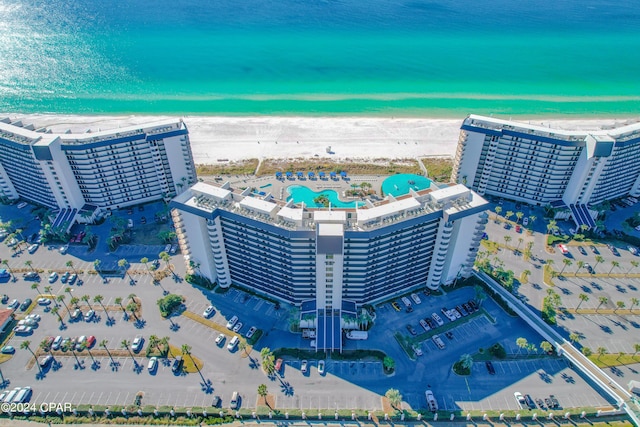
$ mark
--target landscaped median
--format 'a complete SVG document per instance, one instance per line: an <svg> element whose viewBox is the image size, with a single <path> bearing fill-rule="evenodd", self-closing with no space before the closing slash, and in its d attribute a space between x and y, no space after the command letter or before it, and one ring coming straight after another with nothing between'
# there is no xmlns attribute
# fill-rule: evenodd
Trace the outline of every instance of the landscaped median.
<svg viewBox="0 0 640 427"><path fill-rule="evenodd" d="M214 425L239 421L245 422L253 420L276 421L322 420L326 422L334 420L349 421L360 423L372 422L381 423L385 420L391 424L402 422L429 421L436 419L446 423L453 421L472 423L481 422L486 415L485 422L498 421L502 415L505 423L516 422L516 415L520 416L519 423L532 422L534 412L540 420L547 419L551 413L554 419L561 420L568 412L572 424L594 427L604 426L615 427L632 426L624 415L602 414L597 419L599 408L576 408L542 412L535 410L484 411L480 410L466 411L440 411L433 413L426 410L406 410L370 411L359 409L320 409L271 409L265 406L255 408L242 408L238 412L224 408L198 407L175 408L168 406L157 407L150 405L137 406L133 405L123 406L79 405L72 412L59 415L52 413L45 416L36 413L30 416L20 415L12 416L3 412L2 417L9 417L13 419L55 424L116 424L139 425ZM584 421L580 418L583 411L585 415Z"/></svg>
<svg viewBox="0 0 640 427"><path fill-rule="evenodd" d="M251 338L247 340L240 334L234 332L219 324L191 311L185 310L182 315L201 324L217 331L226 335L237 336L240 340L240 342L245 342L249 346L253 346L259 339L262 335L262 330L258 329ZM248 347L247 346L246 353L250 353L252 348Z"/></svg>

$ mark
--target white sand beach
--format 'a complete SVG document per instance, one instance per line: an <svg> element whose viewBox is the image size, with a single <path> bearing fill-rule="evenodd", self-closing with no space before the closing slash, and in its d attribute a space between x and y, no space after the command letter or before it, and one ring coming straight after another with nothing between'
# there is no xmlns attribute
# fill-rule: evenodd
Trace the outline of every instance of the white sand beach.
<svg viewBox="0 0 640 427"><path fill-rule="evenodd" d="M293 117L271 116L248 117L187 116L182 118L188 126L194 159L197 164L217 164L251 158L293 158L328 157L338 159L394 159L441 155L454 156L460 126L464 118L454 119L358 117ZM0 117L8 116L13 120L21 120L24 124L33 123L36 128L47 127L56 132L81 132L103 130L156 121L177 116L89 116L63 115L0 115ZM524 122L564 129L593 129L625 123L611 119L539 120L524 120ZM326 152L330 145L332 154Z"/></svg>

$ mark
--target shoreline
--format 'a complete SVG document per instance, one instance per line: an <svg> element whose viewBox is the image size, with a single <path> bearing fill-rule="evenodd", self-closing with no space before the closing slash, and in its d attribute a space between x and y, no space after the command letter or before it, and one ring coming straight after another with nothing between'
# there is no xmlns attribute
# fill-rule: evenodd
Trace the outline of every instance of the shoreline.
<svg viewBox="0 0 640 427"><path fill-rule="evenodd" d="M12 121L19 120L25 125L32 123L36 129L44 127L60 133L70 130L79 133L112 129L167 119L182 118L189 130L192 151L195 164L221 164L250 159L300 159L311 158L345 160L395 159L440 156L454 156L457 145L460 126L466 116L457 118L376 116L275 116L123 115L13 114L0 114L0 118L9 117ZM593 130L638 120L639 116L625 119L599 118L547 119L543 117L520 119L516 117L496 116L501 118L553 128L577 130Z"/></svg>

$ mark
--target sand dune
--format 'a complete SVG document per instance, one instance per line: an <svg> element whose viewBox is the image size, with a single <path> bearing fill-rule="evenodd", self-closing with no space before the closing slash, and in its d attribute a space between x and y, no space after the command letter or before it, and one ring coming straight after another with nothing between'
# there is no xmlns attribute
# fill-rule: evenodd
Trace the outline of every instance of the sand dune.
<svg viewBox="0 0 640 427"><path fill-rule="evenodd" d="M412 158L421 156L446 155L450 156L454 154L463 117L456 119L357 117L289 117L271 116L249 117L188 116L183 118L189 129L195 162L214 164L251 158L267 158L330 157L338 159ZM109 129L151 122L175 116L87 116L65 115L8 115L13 119L20 119L24 124L33 123L36 128L47 127L58 133L69 129L74 132L84 132L88 130ZM595 129L616 124L614 120L577 119L573 120L526 120L526 122L564 129ZM329 145L333 154L326 154Z"/></svg>

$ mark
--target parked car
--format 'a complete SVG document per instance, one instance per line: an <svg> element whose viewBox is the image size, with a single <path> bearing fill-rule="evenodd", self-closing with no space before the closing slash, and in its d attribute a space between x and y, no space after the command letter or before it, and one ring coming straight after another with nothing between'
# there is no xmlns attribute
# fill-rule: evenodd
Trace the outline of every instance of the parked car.
<svg viewBox="0 0 640 427"><path fill-rule="evenodd" d="M241 322L237 322L234 326L232 330L237 333L238 332L242 329L243 325L243 323Z"/></svg>
<svg viewBox="0 0 640 427"><path fill-rule="evenodd" d="M523 220L523 225L526 226L527 226L529 222L529 218L528 217L524 217Z"/></svg>
<svg viewBox="0 0 640 427"><path fill-rule="evenodd" d="M590 248L593 253L594 254L598 255L599 254L599 250L594 245L590 245Z"/></svg>
<svg viewBox="0 0 640 427"><path fill-rule="evenodd" d="M208 318L209 318L215 314L215 308L211 305L207 307L203 313L203 317Z"/></svg>
<svg viewBox="0 0 640 427"><path fill-rule="evenodd" d="M51 303L51 299L49 298L42 297L37 300L37 303L44 306L52 304Z"/></svg>
<svg viewBox="0 0 640 427"><path fill-rule="evenodd" d="M587 255L587 251L582 246L578 246L578 250L581 254L586 256Z"/></svg>
<svg viewBox="0 0 640 427"><path fill-rule="evenodd" d="M151 373L155 372L158 366L158 362L157 357L151 357L148 363L148 371Z"/></svg>
<svg viewBox="0 0 640 427"><path fill-rule="evenodd" d="M526 403L524 397L521 393L516 391L515 393L514 391L514 397L520 408L524 408L524 406Z"/></svg>
<svg viewBox="0 0 640 427"><path fill-rule="evenodd" d="M95 315L95 311L91 309L84 315L84 320L87 322L91 322Z"/></svg>
<svg viewBox="0 0 640 427"><path fill-rule="evenodd" d="M308 369L308 361L306 360L302 360L301 367L301 373L306 373Z"/></svg>
<svg viewBox="0 0 640 427"><path fill-rule="evenodd" d="M143 337L138 335L134 339L131 346L132 350L136 353L137 353L142 350L144 343L144 339Z"/></svg>
<svg viewBox="0 0 640 427"><path fill-rule="evenodd" d="M64 255L65 254L67 253L69 246L67 243L66 245L64 245L59 248L59 252Z"/></svg>
<svg viewBox="0 0 640 427"><path fill-rule="evenodd" d="M53 341L51 346L52 350L59 350L61 346L63 338L61 337L63 336L56 336Z"/></svg>
<svg viewBox="0 0 640 427"><path fill-rule="evenodd" d="M391 303L391 304L395 311L401 311L401 309L398 303L394 301L394 302Z"/></svg>
<svg viewBox="0 0 640 427"><path fill-rule="evenodd" d="M96 340L95 336L92 335L88 337L85 344L86 346L86 348L91 348L95 345L96 341Z"/></svg>
<svg viewBox="0 0 640 427"><path fill-rule="evenodd" d="M36 243L31 245L28 247L28 252L31 254L35 253L39 247L39 245L40 244Z"/></svg>
<svg viewBox="0 0 640 427"><path fill-rule="evenodd" d="M58 276L57 272L52 272L49 276L49 280L48 278L49 283L53 283L57 280Z"/></svg>
<svg viewBox="0 0 640 427"><path fill-rule="evenodd" d="M279 358L276 360L275 367L275 372L280 372L283 364L283 359Z"/></svg>
<svg viewBox="0 0 640 427"><path fill-rule="evenodd" d="M80 309L76 309L72 312L71 317L72 319L76 320L81 317L82 317L82 311Z"/></svg>
<svg viewBox="0 0 640 427"><path fill-rule="evenodd" d="M558 244L557 246L559 250L560 250L563 255L568 255L569 253L568 249L567 248L564 244Z"/></svg>
<svg viewBox="0 0 640 427"><path fill-rule="evenodd" d="M7 307L10 308L14 309L19 307L20 303L17 299L13 299L8 305Z"/></svg>
<svg viewBox="0 0 640 427"><path fill-rule="evenodd" d="M232 330L235 325L238 321L239 320L237 316L233 316L227 323L226 327L228 328L226 329Z"/></svg>
<svg viewBox="0 0 640 427"><path fill-rule="evenodd" d="M434 321L439 325L437 326L443 326L444 324L444 322L437 313L432 313L432 317Z"/></svg>
<svg viewBox="0 0 640 427"><path fill-rule="evenodd" d="M67 270L61 277L61 281L62 283L66 283L68 278L69 278L70 274Z"/></svg>
<svg viewBox="0 0 640 427"><path fill-rule="evenodd" d="M29 298L28 298L24 300L20 306L20 310L22 311L26 311L32 303L33 301Z"/></svg>
<svg viewBox="0 0 640 427"><path fill-rule="evenodd" d="M486 361L485 364L487 369L489 373L489 374L493 375L495 374L495 370L493 365L491 361Z"/></svg>
<svg viewBox="0 0 640 427"><path fill-rule="evenodd" d="M174 360L172 364L172 372L175 373L181 372L183 364L183 360L181 356L177 356Z"/></svg>
<svg viewBox="0 0 640 427"><path fill-rule="evenodd" d="M524 396L525 404L527 405L529 409L536 409L536 405L534 401L531 397L531 396L527 394L525 395Z"/></svg>
<svg viewBox="0 0 640 427"><path fill-rule="evenodd" d="M16 335L27 335L32 333L33 332L33 328L29 326L23 325L19 326L15 326L13 330Z"/></svg>
<svg viewBox="0 0 640 427"><path fill-rule="evenodd" d="M325 371L325 362L324 360L320 360L318 363L318 372L320 375L324 375Z"/></svg>
<svg viewBox="0 0 640 427"><path fill-rule="evenodd" d="M431 329L427 323L424 319L420 319L419 324L420 322L420 324L427 333L430 329Z"/></svg>
<svg viewBox="0 0 640 427"><path fill-rule="evenodd" d="M415 345L412 347L414 352L416 356L422 356L423 354L423 352L419 345Z"/></svg>
<svg viewBox="0 0 640 427"><path fill-rule="evenodd" d="M412 325L406 325L406 329L408 330L410 334L414 336L417 335L417 331L414 329Z"/></svg>
<svg viewBox="0 0 640 427"><path fill-rule="evenodd" d="M42 317L38 314L32 313L34 314L30 314L25 317L26 320L31 320L37 323L40 322L41 318Z"/></svg>
<svg viewBox="0 0 640 427"><path fill-rule="evenodd" d="M39 361L39 363L40 367L44 369L45 368L53 361L53 356L51 355L47 355Z"/></svg>
<svg viewBox="0 0 640 427"><path fill-rule="evenodd" d="M254 326L252 326L247 332L245 336L246 336L247 339L251 338L254 335L257 330L258 329Z"/></svg>
<svg viewBox="0 0 640 427"><path fill-rule="evenodd" d="M68 284L73 285L77 278L77 274L73 273L75 274L71 274L68 279Z"/></svg>
<svg viewBox="0 0 640 427"><path fill-rule="evenodd" d="M2 348L0 351L2 354L14 354L15 352L15 348L12 346L8 345L3 347Z"/></svg>
<svg viewBox="0 0 640 427"><path fill-rule="evenodd" d="M215 344L218 346L222 346L224 343L226 339L226 336L223 334L219 334L215 340Z"/></svg>
<svg viewBox="0 0 640 427"><path fill-rule="evenodd" d="M417 294L415 293L410 294L411 298L415 303L416 304L421 304L421 300Z"/></svg>
<svg viewBox="0 0 640 427"><path fill-rule="evenodd" d="M33 271L30 271L26 273L25 274L24 276L25 280L34 280L39 279L39 275L37 272Z"/></svg>
<svg viewBox="0 0 640 427"><path fill-rule="evenodd" d="M592 266L588 263L585 263L584 266L590 274L594 274L595 272L595 271Z"/></svg>

